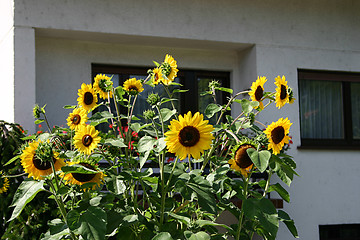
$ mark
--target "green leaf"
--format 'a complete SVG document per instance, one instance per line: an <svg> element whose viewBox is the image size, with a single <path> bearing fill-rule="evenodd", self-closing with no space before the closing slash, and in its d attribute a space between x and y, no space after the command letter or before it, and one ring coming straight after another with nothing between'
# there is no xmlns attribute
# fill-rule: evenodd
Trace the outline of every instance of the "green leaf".
<svg viewBox="0 0 360 240"><path fill-rule="evenodd" d="M146 151L144 155L142 157L142 154L139 158L139 169L141 170L142 168L146 162L150 154L150 151Z"/></svg>
<svg viewBox="0 0 360 240"><path fill-rule="evenodd" d="M179 89L175 89L174 88L173 93L180 93L189 91L189 89L183 89L185 90Z"/></svg>
<svg viewBox="0 0 360 240"><path fill-rule="evenodd" d="M222 110L222 107L219 105L212 103L210 103L206 108L204 113L206 116L206 117L210 119L212 117L218 112Z"/></svg>
<svg viewBox="0 0 360 240"><path fill-rule="evenodd" d="M73 209L68 212L66 216L67 224L70 230L74 231L75 230L80 226L79 222L80 218L80 213L78 211Z"/></svg>
<svg viewBox="0 0 360 240"><path fill-rule="evenodd" d="M282 198L283 199L287 202L289 203L290 201L290 196L288 192L278 183L275 184L270 186L269 191L276 191Z"/></svg>
<svg viewBox="0 0 360 240"><path fill-rule="evenodd" d="M118 176L114 176L110 179L112 180L107 181L107 189L111 192L117 195L119 195L124 193L126 189L126 184L125 186L123 179L122 181L122 177Z"/></svg>
<svg viewBox="0 0 360 240"><path fill-rule="evenodd" d="M166 232L161 232L159 233L155 236L151 239L153 240L173 240L173 238L172 238L170 233Z"/></svg>
<svg viewBox="0 0 360 240"><path fill-rule="evenodd" d="M2 166L6 166L10 164L19 158L20 158L20 155L16 155L16 156L12 158L7 162Z"/></svg>
<svg viewBox="0 0 360 240"><path fill-rule="evenodd" d="M276 172L276 173L281 180L286 184L289 186L290 186L293 179L293 174L291 170L290 171L290 167L288 168L287 169L284 165L280 165L280 166Z"/></svg>
<svg viewBox="0 0 360 240"><path fill-rule="evenodd" d="M23 141L27 140L31 140L36 138L36 135L33 135L29 136L21 138L21 140L25 140Z"/></svg>
<svg viewBox="0 0 360 240"><path fill-rule="evenodd" d="M224 224L220 224L212 221L199 219L200 220L196 220L195 223L196 224L201 228L203 228L205 226L213 226L217 227L219 226L225 228L229 230L231 230L231 228Z"/></svg>
<svg viewBox="0 0 360 240"><path fill-rule="evenodd" d="M202 178L204 177L201 176L197 176L193 178L192 177L192 182L190 182L186 185L191 189L196 192L198 199L199 206L206 211L210 213L215 214L217 213L217 208L215 199L214 195L212 191L212 188L208 181Z"/></svg>
<svg viewBox="0 0 360 240"><path fill-rule="evenodd" d="M160 108L161 117L162 115L162 120L165 122L169 120L169 118L170 120L172 116L176 114L176 110L174 109L175 110L171 110L167 108L162 108L161 110Z"/></svg>
<svg viewBox="0 0 360 240"><path fill-rule="evenodd" d="M76 105L66 105L62 108L67 109L75 109L76 107Z"/></svg>
<svg viewBox="0 0 360 240"><path fill-rule="evenodd" d="M248 154L250 158L254 164L259 170L261 173L265 171L268 166L270 157L271 157L271 153L269 151L265 150L263 150L259 152L256 150L252 148L248 148L247 151Z"/></svg>
<svg viewBox="0 0 360 240"><path fill-rule="evenodd" d="M48 223L49 229L49 230L41 240L56 240L63 239L64 236L69 234L70 232L70 231L66 224L60 219L53 219Z"/></svg>
<svg viewBox="0 0 360 240"><path fill-rule="evenodd" d="M170 212L169 215L174 218L178 220L187 225L190 225L191 221L189 217L178 215L174 213Z"/></svg>
<svg viewBox="0 0 360 240"><path fill-rule="evenodd" d="M101 123L107 122L109 118L110 119L113 118L113 114L112 114L107 111L102 111L104 112L98 112L93 115L93 116L88 119L89 120L91 125L94 126L96 126Z"/></svg>
<svg viewBox="0 0 360 240"><path fill-rule="evenodd" d="M297 230L293 220L291 219L287 213L281 210L278 210L278 216L280 221L284 222L288 229L295 238L299 238Z"/></svg>
<svg viewBox="0 0 360 240"><path fill-rule="evenodd" d="M93 174L98 172L96 171L86 167L79 164L75 164L73 165L64 166L60 169L65 173L74 173L89 174Z"/></svg>
<svg viewBox="0 0 360 240"><path fill-rule="evenodd" d="M153 150L156 145L157 139L154 138L150 136L145 136L141 138L138 143L138 151L140 152L144 152L148 151Z"/></svg>
<svg viewBox="0 0 360 240"><path fill-rule="evenodd" d="M77 230L78 233L86 240L96 240L105 239L106 229L107 216L105 211L99 207L91 206L89 206L84 213L82 213L79 219L79 222L80 226Z"/></svg>
<svg viewBox="0 0 360 240"><path fill-rule="evenodd" d="M252 102L246 99L242 99L240 103L241 103L242 111L243 109L244 114L246 114L250 113L253 109L253 108L250 103Z"/></svg>
<svg viewBox="0 0 360 240"><path fill-rule="evenodd" d="M42 119L38 119L34 121L35 124L39 124L45 121Z"/></svg>
<svg viewBox="0 0 360 240"><path fill-rule="evenodd" d="M243 201L243 207L245 216L253 220L257 219L262 227L263 227L270 239L275 239L278 229L279 225L279 221L278 216L276 209L273 204L269 199L265 198L260 199L252 198L248 198Z"/></svg>
<svg viewBox="0 0 360 240"><path fill-rule="evenodd" d="M114 92L116 95L118 101L121 102L123 101L123 96L125 93L125 92L122 86L117 86L119 87L116 87Z"/></svg>
<svg viewBox="0 0 360 240"><path fill-rule="evenodd" d="M233 89L229 88L221 87L215 87L216 90L228 92L228 93L233 94Z"/></svg>
<svg viewBox="0 0 360 240"><path fill-rule="evenodd" d="M107 145L109 145L119 147L127 147L129 146L125 145L124 140L123 138L119 138L117 139L106 139L104 144Z"/></svg>
<svg viewBox="0 0 360 240"><path fill-rule="evenodd" d="M206 232L200 231L202 232L198 232L194 234L193 234L188 238L186 239L191 240L210 240L211 238Z"/></svg>
<svg viewBox="0 0 360 240"><path fill-rule="evenodd" d="M19 186L14 196L13 201L11 205L11 207L15 207L12 214L11 218L7 221L11 221L21 214L21 212L26 205L28 203L35 197L38 192L43 191L45 190L43 186L44 185L44 181L43 181L24 180Z"/></svg>

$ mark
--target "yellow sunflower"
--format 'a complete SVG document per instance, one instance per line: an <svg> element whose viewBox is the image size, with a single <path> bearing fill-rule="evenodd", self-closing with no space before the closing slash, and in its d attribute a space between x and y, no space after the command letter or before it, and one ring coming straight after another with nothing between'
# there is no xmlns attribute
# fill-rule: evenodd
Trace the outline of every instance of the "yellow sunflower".
<svg viewBox="0 0 360 240"><path fill-rule="evenodd" d="M7 192L7 191L9 187L9 182L8 178L4 177L3 179L1 176L0 181L0 194Z"/></svg>
<svg viewBox="0 0 360 240"><path fill-rule="evenodd" d="M111 99L113 93L112 91L113 83L111 80L111 78L103 74L97 74L94 80L93 89L94 87L95 92L97 92L101 98L106 99L104 100L108 99L108 92Z"/></svg>
<svg viewBox="0 0 360 240"><path fill-rule="evenodd" d="M124 90L128 92L128 93L132 95L136 95L141 92L145 90L144 89L140 80L136 80L136 78L131 78L127 80L126 80L123 85Z"/></svg>
<svg viewBox="0 0 360 240"><path fill-rule="evenodd" d="M40 180L44 179L43 176L45 176L49 175L53 173L50 161L42 161L36 154L36 150L38 149L39 145L45 143L40 140L39 140L29 143L29 145L23 151L20 157L21 159L21 163L23 167L25 172L29 174L28 177L32 177L36 180ZM64 160L58 157L59 153L52 151L52 159L54 163L55 171L60 171L61 167L65 165Z"/></svg>
<svg viewBox="0 0 360 240"><path fill-rule="evenodd" d="M190 111L183 117L180 115L178 120L171 120L169 128L170 130L165 133L166 139L165 139L167 147L169 152L173 153L177 156L182 160L191 155L194 159L199 159L201 154L205 150L210 149L212 140L214 138L211 132L214 130L213 126L208 124L208 120L203 120L203 115L198 112L193 115Z"/></svg>
<svg viewBox="0 0 360 240"><path fill-rule="evenodd" d="M79 97L77 98L78 104L88 111L90 111L95 108L98 100L97 96L91 84L87 84L83 83L81 86L81 89L78 90L78 95Z"/></svg>
<svg viewBox="0 0 360 240"><path fill-rule="evenodd" d="M159 68L155 68L151 71L153 72L152 79L152 83L155 85L159 84L162 80L163 82L162 70Z"/></svg>
<svg viewBox="0 0 360 240"><path fill-rule="evenodd" d="M265 77L258 77L256 81L252 83L251 90L249 93L250 96L252 101L258 101L259 103L259 108L262 109L264 108L264 106L262 102L263 95L264 91L264 85L267 80L267 78Z"/></svg>
<svg viewBox="0 0 360 240"><path fill-rule="evenodd" d="M105 174L97 169L97 167L93 164L85 162L68 162L68 165L72 165L77 164L81 165L89 169L97 171L97 173L86 174L84 173L70 173L64 174L64 172L61 176L66 183L69 184L77 185L81 186L85 184L89 185L89 189L90 188L94 190L99 187L100 187L104 179ZM89 183L94 183L92 184L87 184Z"/></svg>
<svg viewBox="0 0 360 240"><path fill-rule="evenodd" d="M253 143L249 141L242 141L233 148L233 152L232 157L228 162L230 164L230 168L236 171L241 173L244 177L247 177L249 173L250 173L254 166L254 165L248 154L246 150L250 148L256 149L257 148L256 144Z"/></svg>
<svg viewBox="0 0 360 240"><path fill-rule="evenodd" d="M279 154L284 145L289 143L290 137L288 136L290 127L292 124L288 118L285 119L281 118L276 122L274 122L269 125L264 132L266 134L269 141L268 150L272 149L275 155Z"/></svg>
<svg viewBox="0 0 360 240"><path fill-rule="evenodd" d="M90 155L92 151L96 148L98 143L100 142L101 138L102 137L98 136L99 132L97 130L96 131L94 126L88 125L81 125L75 133L74 140L74 144L77 149L81 152L85 154Z"/></svg>
<svg viewBox="0 0 360 240"><path fill-rule="evenodd" d="M175 78L177 75L178 70L177 67L177 63L175 59L170 55L166 54L164 62L161 64L161 68L162 72L165 77L166 78L162 78L162 82L166 85L168 85L172 82L173 82Z"/></svg>
<svg viewBox="0 0 360 240"><path fill-rule="evenodd" d="M84 125L88 119L87 115L87 111L83 108L75 108L72 113L70 113L67 119L67 125L73 130L78 130L79 126Z"/></svg>
<svg viewBox="0 0 360 240"><path fill-rule="evenodd" d="M281 77L279 76L275 78L275 85L277 86L275 96L276 107L280 108L279 109L285 105L287 103L289 103L289 98L287 81L285 80L285 76L283 76Z"/></svg>

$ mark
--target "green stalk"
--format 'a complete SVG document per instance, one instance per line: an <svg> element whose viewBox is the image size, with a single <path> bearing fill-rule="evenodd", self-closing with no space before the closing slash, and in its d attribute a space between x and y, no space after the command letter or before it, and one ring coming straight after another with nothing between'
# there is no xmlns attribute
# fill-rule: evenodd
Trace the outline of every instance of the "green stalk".
<svg viewBox="0 0 360 240"><path fill-rule="evenodd" d="M238 240L240 239L240 235L243 223L244 216L244 212L243 205L244 207L244 202L242 202L241 209L241 214L240 212L238 227L236 236L236 240ZM248 191L248 187L249 181L251 174L251 172L246 179L245 184L244 193L245 199L247 199Z"/></svg>

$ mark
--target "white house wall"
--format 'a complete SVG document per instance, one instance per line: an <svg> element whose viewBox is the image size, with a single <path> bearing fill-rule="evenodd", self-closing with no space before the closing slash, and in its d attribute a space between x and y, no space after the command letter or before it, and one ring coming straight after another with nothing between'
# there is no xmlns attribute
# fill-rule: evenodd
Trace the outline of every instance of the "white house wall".
<svg viewBox="0 0 360 240"><path fill-rule="evenodd" d="M1 42L0 48L7 50L7 56L15 55L15 77L9 70L7 76L16 78L6 83L6 87L15 92L15 101L10 99L15 107L15 120L19 118L28 129L34 129L30 109L35 103L47 104L46 110L52 125L64 124L69 111L61 108L65 105L76 103L77 90L83 82L91 83L91 64L96 63L151 67L153 60L161 61L166 53L172 54L178 62L179 68L231 71L231 86L237 91L248 88L258 75L267 76L269 80L265 87L269 91L274 89L274 77L284 74L298 99L297 69L312 69L360 72L360 1L342 0L308 0L300 1L278 0L226 0L222 1L208 0L160 1L108 0L60 0L56 1L38 0L15 0L15 38L10 33ZM298 101L279 110L273 106L265 111L260 120L269 123L281 117L289 117L292 123L291 132L294 144L290 153L295 157L301 177L296 177L290 189L291 204L285 204L284 208L295 220L301 239L310 240L319 239L318 224L360 223L358 200L360 196L357 183L360 166L359 151L299 150L300 141L299 112ZM282 224L277 239L282 240L293 239ZM12 42L11 38L15 39L15 51L11 52ZM237 106L233 114L241 110ZM10 62L8 68L14 68Z"/></svg>

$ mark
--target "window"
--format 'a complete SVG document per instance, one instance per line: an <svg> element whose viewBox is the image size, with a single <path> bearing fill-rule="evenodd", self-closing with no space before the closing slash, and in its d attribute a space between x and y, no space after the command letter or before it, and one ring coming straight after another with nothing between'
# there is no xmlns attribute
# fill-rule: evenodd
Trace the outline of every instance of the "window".
<svg viewBox="0 0 360 240"><path fill-rule="evenodd" d="M360 224L340 224L338 225L319 225L319 230L320 240L359 240L360 238Z"/></svg>
<svg viewBox="0 0 360 240"><path fill-rule="evenodd" d="M175 80L183 85L181 89L189 89L189 91L182 93L178 96L174 96L181 101L175 103L175 106L182 115L189 111L194 112L199 111L203 113L208 103L211 101L210 96L206 96L200 97L200 94L206 90L210 81L217 80L221 83L223 87L230 87L230 72L211 71L191 70L187 70L179 69L178 76ZM92 72L93 78L99 73L108 75L109 76L113 76L114 87L116 87L123 84L123 82L130 78L145 79L147 76L147 71L153 67L146 68L118 66L92 64ZM161 96L168 97L162 87L157 87L153 88L147 85L143 85L145 91L141 93L137 100L136 106L134 114L137 115L142 115L143 111L149 108L149 104L145 101L149 93L156 92ZM217 101L220 104L225 103L227 95L222 92L218 92ZM214 124L216 119L211 119L210 123ZM99 127L103 130L106 126ZM98 111L103 111L107 109L101 109ZM170 86L173 87L180 87L178 86ZM169 103L168 108L171 108Z"/></svg>
<svg viewBox="0 0 360 240"><path fill-rule="evenodd" d="M360 149L360 74L339 72L312 71L300 70L298 72L300 116L301 140L301 147L330 148L349 148Z"/></svg>

